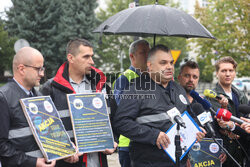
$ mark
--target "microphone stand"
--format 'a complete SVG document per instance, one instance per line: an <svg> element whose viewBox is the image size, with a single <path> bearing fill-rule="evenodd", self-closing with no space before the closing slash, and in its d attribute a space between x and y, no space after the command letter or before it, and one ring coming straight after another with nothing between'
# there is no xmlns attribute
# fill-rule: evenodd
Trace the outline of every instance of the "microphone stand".
<svg viewBox="0 0 250 167"><path fill-rule="evenodd" d="M180 140L180 134L179 130L180 132L180 127L179 123L175 123L178 125L176 126L177 132L175 136L175 146L176 150L175 151L176 163L176 167L180 167L180 158L182 154L182 150Z"/></svg>

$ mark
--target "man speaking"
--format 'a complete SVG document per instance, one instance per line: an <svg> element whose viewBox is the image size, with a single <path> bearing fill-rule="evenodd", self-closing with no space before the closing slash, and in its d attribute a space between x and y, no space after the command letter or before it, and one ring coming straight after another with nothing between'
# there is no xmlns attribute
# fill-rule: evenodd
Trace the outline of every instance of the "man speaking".
<svg viewBox="0 0 250 167"><path fill-rule="evenodd" d="M158 116L175 107L182 113L186 110L189 103L184 89L172 80L174 72L174 61L170 51L165 45L157 45L149 51L147 62L147 64L149 75L143 75L137 79L136 78L135 84L131 85L129 91L126 91L124 97L121 101L114 119L114 126L117 131L123 135L131 139L130 148L130 156L133 167L172 167L175 165L163 149L167 148L170 143L169 137L164 133L171 127L172 123L169 118ZM197 139L203 138L205 134L198 131L197 135ZM181 160L181 166L185 166L187 158L187 156Z"/></svg>

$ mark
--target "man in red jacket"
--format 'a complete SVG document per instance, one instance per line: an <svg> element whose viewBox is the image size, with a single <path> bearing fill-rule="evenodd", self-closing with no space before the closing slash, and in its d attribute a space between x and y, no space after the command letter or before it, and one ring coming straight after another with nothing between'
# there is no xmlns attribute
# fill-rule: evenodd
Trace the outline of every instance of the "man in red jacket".
<svg viewBox="0 0 250 167"><path fill-rule="evenodd" d="M106 83L106 78L104 74L99 70L93 67L94 63L93 58L94 53L92 44L88 41L84 39L76 39L70 41L67 46L67 60L58 70L56 76L52 79L45 83L41 90L44 95L50 95L59 113L65 127L65 128L74 143L74 139L72 133L72 125L70 120L67 102L66 94L77 93L106 92L110 97L111 91L110 87ZM77 154L69 158L57 162L57 167L81 167L85 166L90 167L107 167L107 163L106 154L112 154L116 148L117 144L115 143L114 149L107 149L103 152L83 154ZM112 108L111 109L111 120L114 111L116 108L116 104L114 98L108 98L107 101L108 107Z"/></svg>

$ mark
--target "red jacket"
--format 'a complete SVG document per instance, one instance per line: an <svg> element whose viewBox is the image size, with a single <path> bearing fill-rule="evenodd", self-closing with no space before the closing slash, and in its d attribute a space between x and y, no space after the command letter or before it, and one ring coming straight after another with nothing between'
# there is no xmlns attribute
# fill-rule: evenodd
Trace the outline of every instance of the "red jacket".
<svg viewBox="0 0 250 167"><path fill-rule="evenodd" d="M71 85L69 81L68 67L68 63L66 61L58 70L56 76L53 78L47 81L43 86L40 91L45 95L50 95L60 115L60 112L66 112L64 111L69 109L68 108L66 94L75 93L75 92ZM102 71L94 67L92 67L91 72L91 74L86 76L90 82L91 84L91 88L97 92L101 92L105 87L107 92L106 92L109 96L108 101L107 99L107 104L111 109L111 116L110 114L111 123L115 111L117 107L114 99L111 94L111 90L110 88L106 83L106 78ZM87 167L87 154L82 155L78 163L72 164L67 163L62 160L57 162L55 166L62 167ZM65 116L61 118L67 132L70 134L72 133L72 125L69 116ZM99 154L99 158L101 166L102 167L106 167L108 166L107 162L106 155L100 152ZM72 141L74 142L74 139L72 135L70 135Z"/></svg>

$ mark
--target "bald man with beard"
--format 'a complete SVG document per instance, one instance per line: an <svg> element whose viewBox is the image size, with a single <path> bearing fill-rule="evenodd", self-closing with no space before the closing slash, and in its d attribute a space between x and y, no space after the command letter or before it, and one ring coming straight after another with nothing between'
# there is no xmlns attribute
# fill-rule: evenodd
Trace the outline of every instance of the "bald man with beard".
<svg viewBox="0 0 250 167"><path fill-rule="evenodd" d="M29 47L24 47L18 51L13 60L13 73L14 77L6 84L0 88L0 104L1 108L0 115L0 154L1 162L3 167L51 167L55 166L55 160L50 164L46 164L41 152L33 136L19 102L20 99L35 96L40 95L34 88L35 86L39 86L41 78L44 76L44 59L41 53L37 50L33 48Z"/></svg>

